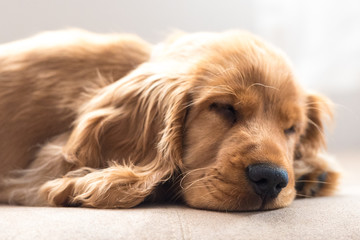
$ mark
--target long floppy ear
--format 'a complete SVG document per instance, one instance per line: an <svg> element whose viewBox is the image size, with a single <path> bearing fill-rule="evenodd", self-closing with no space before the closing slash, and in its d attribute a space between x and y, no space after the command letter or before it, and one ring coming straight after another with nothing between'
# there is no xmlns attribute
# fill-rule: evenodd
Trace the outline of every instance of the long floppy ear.
<svg viewBox="0 0 360 240"><path fill-rule="evenodd" d="M157 185L171 176L181 163L183 122L185 118L187 102L187 95L189 82L182 77L167 77L162 75L145 73L141 69L105 88L82 109L73 131L64 149L64 154L70 162L76 163L80 167L105 168L107 169L92 172L80 178L66 178L55 180L44 187L43 191L47 192L49 201L56 205L65 205L56 201L59 197L58 191L52 191L53 188L66 190L72 200L60 198L68 204L80 204L84 206L107 207L130 207L136 205L147 197ZM107 164L111 160L115 160L115 164ZM115 202L110 201L112 198Z"/></svg>
<svg viewBox="0 0 360 240"><path fill-rule="evenodd" d="M296 188L298 196L300 197L321 196L330 195L335 192L339 182L340 174L340 170L338 165L334 159L323 151L326 147L324 128L327 121L332 120L333 115L332 110L332 104L330 100L323 96L311 93L307 95L306 109L307 113L307 123L306 128L296 148L295 154L294 169L296 180Z"/></svg>
<svg viewBox="0 0 360 240"><path fill-rule="evenodd" d="M326 142L324 130L325 124L331 121L333 117L332 102L327 98L318 94L310 93L307 95L306 106L307 120L305 132L301 137L300 143L302 150L302 154L315 154L321 150L321 149L326 147Z"/></svg>

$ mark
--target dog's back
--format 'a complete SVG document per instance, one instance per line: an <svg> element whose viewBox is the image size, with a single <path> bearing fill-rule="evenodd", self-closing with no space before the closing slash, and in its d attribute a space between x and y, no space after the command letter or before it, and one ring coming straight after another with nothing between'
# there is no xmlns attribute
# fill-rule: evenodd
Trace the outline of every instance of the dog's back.
<svg viewBox="0 0 360 240"><path fill-rule="evenodd" d="M54 136L68 131L71 127L71 123L75 119L78 107L99 89L120 78L149 58L150 50L150 45L135 36L121 34L101 35L78 30L45 33L32 38L0 46L0 175L4 174L11 169L22 168L29 164L34 157L39 146Z"/></svg>

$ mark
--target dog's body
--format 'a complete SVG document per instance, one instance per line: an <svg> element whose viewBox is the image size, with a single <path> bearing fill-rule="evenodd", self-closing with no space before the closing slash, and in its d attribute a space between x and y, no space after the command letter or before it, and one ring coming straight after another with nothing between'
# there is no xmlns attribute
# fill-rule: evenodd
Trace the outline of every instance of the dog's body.
<svg viewBox="0 0 360 240"><path fill-rule="evenodd" d="M309 196L326 195L332 193L337 183L338 175L331 164L319 154L323 142L323 114L329 111L327 100L314 94L306 94L295 82L288 64L281 53L247 33L233 32L218 34L198 34L177 36L154 48L149 44L131 35L100 35L74 30L40 35L31 39L0 46L0 177L0 201L28 205L83 206L105 208L123 208L135 206L151 195L162 182L170 180L180 185L180 194L191 207L224 210L245 210L268 209L286 206L294 199L296 178L299 195ZM260 172L264 174L267 183L275 181L276 190L262 189Z"/></svg>

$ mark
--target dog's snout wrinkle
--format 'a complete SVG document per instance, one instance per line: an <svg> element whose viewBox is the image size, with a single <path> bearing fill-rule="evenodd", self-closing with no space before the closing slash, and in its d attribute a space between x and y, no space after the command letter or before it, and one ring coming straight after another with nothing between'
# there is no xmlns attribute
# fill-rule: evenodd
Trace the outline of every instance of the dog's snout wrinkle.
<svg viewBox="0 0 360 240"><path fill-rule="evenodd" d="M248 166L246 170L248 178L256 194L264 199L269 198L273 199L277 197L281 190L287 186L288 182L288 176L287 171L283 169L273 165L267 164L255 164Z"/></svg>

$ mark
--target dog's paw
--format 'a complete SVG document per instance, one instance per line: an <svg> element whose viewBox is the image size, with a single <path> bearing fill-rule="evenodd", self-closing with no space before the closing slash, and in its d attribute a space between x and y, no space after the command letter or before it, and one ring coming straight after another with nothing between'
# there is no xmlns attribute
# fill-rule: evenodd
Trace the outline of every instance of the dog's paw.
<svg viewBox="0 0 360 240"><path fill-rule="evenodd" d="M40 189L40 194L45 200L49 206L78 206L82 204L73 201L74 197L73 195L75 183L74 178L69 178L63 177L65 178L61 178L46 182Z"/></svg>
<svg viewBox="0 0 360 240"><path fill-rule="evenodd" d="M327 172L315 171L308 174L304 175L300 177L296 180L296 186L295 186L297 193L297 197L308 197L325 196L333 194L336 190L338 179L338 173L332 172Z"/></svg>
<svg viewBox="0 0 360 240"><path fill-rule="evenodd" d="M316 157L316 159L308 160L296 160L294 164L294 169L296 177L296 183L295 187L297 192L297 197L308 197L325 196L332 195L337 189L339 183L340 175L340 170L338 166L333 160L327 156L321 155Z"/></svg>
<svg viewBox="0 0 360 240"><path fill-rule="evenodd" d="M152 188L148 187L142 176L138 176L129 170L122 167L110 167L110 168L99 170L95 170L84 168L71 172L62 178L46 182L40 189L40 193L50 206L76 206L100 208L129 208L140 204L149 195Z"/></svg>
<svg viewBox="0 0 360 240"><path fill-rule="evenodd" d="M50 206L71 206L75 207L83 205L81 201L76 201L75 199L76 195L75 191L76 181L78 178L83 177L90 173L91 173L97 170L87 167L82 168L68 172L63 178L59 178L51 181L46 182L40 189L40 193L46 201Z"/></svg>

